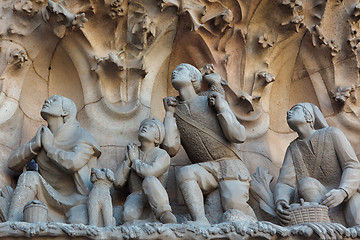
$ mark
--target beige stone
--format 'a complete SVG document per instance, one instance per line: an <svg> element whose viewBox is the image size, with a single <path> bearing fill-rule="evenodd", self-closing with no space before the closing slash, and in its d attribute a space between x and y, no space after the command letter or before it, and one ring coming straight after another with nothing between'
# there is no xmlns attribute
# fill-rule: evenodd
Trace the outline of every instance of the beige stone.
<svg viewBox="0 0 360 240"><path fill-rule="evenodd" d="M7 160L13 150L31 140L40 126L45 123L39 113L44 100L55 93L73 99L78 109L78 121L94 135L103 153L99 160L99 168L108 168L115 171L124 157L126 145L130 142L137 142L137 133L141 122L148 117L164 118L163 97L179 95L171 83L171 73L179 63L189 63L208 75L216 72L224 81L218 89L222 89L233 113L246 130L247 140L236 147L250 172L255 174L257 165L267 169L274 178L270 185L272 189L283 161L287 146L297 135L286 124L286 111L299 102L310 102L319 107L331 127L336 127L344 133L358 157L360 156L360 96L359 79L360 57L360 6L358 0L329 1L289 0L209 1L205 0L113 0L101 1L81 0L5 0L0 3L0 163L2 169L0 184L15 186L15 174L6 169ZM184 150L180 149L179 153L171 159L168 190L171 206L175 206L174 213L182 223L189 216L178 188L175 175L180 168L192 164ZM129 193L126 189L110 191L117 216L121 216L121 206ZM261 206L253 207L259 220L267 220ZM204 76L202 87L203 93L211 89ZM311 236L335 238L324 228L323 234ZM237 212L228 212L224 219L236 219ZM313 231L316 227L290 231L295 233ZM195 237L186 233L176 232L176 237ZM292 228L276 229L266 225L266 229L283 232ZM163 236L134 234L138 237L156 238ZM106 233L100 237L119 236L118 232ZM96 232L97 228L93 227L83 231Z"/></svg>

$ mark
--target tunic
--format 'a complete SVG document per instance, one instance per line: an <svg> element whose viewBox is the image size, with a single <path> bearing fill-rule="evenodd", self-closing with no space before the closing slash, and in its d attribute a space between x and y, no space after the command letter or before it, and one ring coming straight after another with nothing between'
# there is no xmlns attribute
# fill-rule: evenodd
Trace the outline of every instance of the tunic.
<svg viewBox="0 0 360 240"><path fill-rule="evenodd" d="M33 158L38 165L39 180L32 183L18 181L18 186L31 184L36 188L37 196L42 198L41 200L46 201L49 209L49 218L55 212L60 213L64 215L70 208L80 204L86 204L87 198L91 188L90 176L91 168L97 166L97 158L101 155L100 147L92 135L85 129L80 127L78 122L70 119L60 128L54 137L54 143L48 152L36 143L35 137L26 144L18 148L13 152L8 161L8 167L15 171L22 171L25 165ZM27 181L27 178L21 178L23 181Z"/></svg>
<svg viewBox="0 0 360 240"><path fill-rule="evenodd" d="M287 149L285 157L275 189L275 202L282 200L290 203L290 198L295 194L298 181L305 177L311 177L316 179L326 187L327 191L336 188L342 188L347 194L347 200L352 197L359 188L360 184L360 164L353 149L343 133L337 128L329 127L318 130L312 135L310 139L306 140L295 139Z"/></svg>

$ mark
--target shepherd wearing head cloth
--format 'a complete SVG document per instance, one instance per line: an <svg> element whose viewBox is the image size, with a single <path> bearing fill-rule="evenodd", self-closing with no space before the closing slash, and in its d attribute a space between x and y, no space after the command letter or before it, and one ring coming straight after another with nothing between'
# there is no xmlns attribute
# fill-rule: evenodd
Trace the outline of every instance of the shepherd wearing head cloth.
<svg viewBox="0 0 360 240"><path fill-rule="evenodd" d="M91 188L90 175L90 171L92 167L97 167L97 160L101 153L100 148L95 139L87 130L81 127L76 119L77 109L73 101L62 96L54 95L45 101L41 111L42 118L47 121L48 125L40 127L35 137L26 144L18 148L13 152L8 161L8 167L13 170L18 172L22 172L26 164L34 159L38 166L38 172L34 171L29 171L23 172L20 176L11 201L8 214L8 221L23 221L23 209L25 204L30 201L37 199L46 203L48 207L48 221L55 222L78 223L87 224L88 220L87 215L87 197Z"/></svg>
<svg viewBox="0 0 360 240"><path fill-rule="evenodd" d="M123 218L124 222L142 219L144 207L150 206L156 218L163 223L176 223L176 217L172 214L172 210L169 204L168 195L165 188L167 181L168 172L170 165L170 157L166 151L159 148L159 145L163 142L165 134L164 124L157 119L153 118L151 119L145 119L141 124L139 129L138 138L141 144L139 147L132 143L128 144L124 159L115 174L115 187L122 188L128 181L129 189L131 193L127 198L124 205Z"/></svg>
<svg viewBox="0 0 360 240"><path fill-rule="evenodd" d="M287 113L287 121L290 128L298 133L298 138L291 142L286 152L284 160L275 189L276 212L282 223L285 224L289 223L290 219L289 205L292 198L296 201L298 197L302 198L307 202L316 202L329 207L330 219L336 218L336 214L343 213L348 226L352 226L360 224L360 196L359 192L360 180L360 164L352 147L346 137L339 129L328 126L324 117L320 111L315 105L308 103L299 103L292 107Z"/></svg>

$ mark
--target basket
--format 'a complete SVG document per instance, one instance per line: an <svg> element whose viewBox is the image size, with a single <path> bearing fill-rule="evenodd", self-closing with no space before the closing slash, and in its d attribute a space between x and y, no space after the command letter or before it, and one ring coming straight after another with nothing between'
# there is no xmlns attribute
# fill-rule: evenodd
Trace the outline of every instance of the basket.
<svg viewBox="0 0 360 240"><path fill-rule="evenodd" d="M305 223L317 222L318 223L329 223L330 221L328 213L328 207L315 202L304 202L304 200L300 198L300 205L299 203L295 203L290 205L290 212L291 220L289 224L291 225L295 225Z"/></svg>
<svg viewBox="0 0 360 240"><path fill-rule="evenodd" d="M37 200L32 200L25 205L23 211L24 217L24 221L32 223L47 222L47 219L48 209L45 203L41 201Z"/></svg>

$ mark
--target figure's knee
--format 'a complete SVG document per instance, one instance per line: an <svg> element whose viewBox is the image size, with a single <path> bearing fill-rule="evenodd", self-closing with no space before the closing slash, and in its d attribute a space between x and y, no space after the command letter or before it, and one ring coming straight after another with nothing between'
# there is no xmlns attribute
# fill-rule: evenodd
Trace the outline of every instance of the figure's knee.
<svg viewBox="0 0 360 240"><path fill-rule="evenodd" d="M222 204L225 210L230 209L238 209L248 205L247 202L249 199L249 182L245 181L235 180L227 180L219 183L219 187L222 201Z"/></svg>
<svg viewBox="0 0 360 240"><path fill-rule="evenodd" d="M220 191L223 210L226 211L232 209L240 210L243 213L256 219L256 216L253 210L248 203L249 197L249 188L250 186L249 181L231 180L227 180L219 183L220 188L219 186Z"/></svg>
<svg viewBox="0 0 360 240"><path fill-rule="evenodd" d="M159 184L162 185L160 181L156 177L152 176L149 176L145 177L142 183L142 188L143 186L144 191L149 190L153 188L158 186Z"/></svg>
<svg viewBox="0 0 360 240"><path fill-rule="evenodd" d="M300 197L304 198L305 201L310 202L321 202L321 200L326 193L327 191L326 189L317 179L309 177L308 177L301 179L298 183L298 192L299 190Z"/></svg>
<svg viewBox="0 0 360 240"><path fill-rule="evenodd" d="M348 227L357 226L355 225L360 225L360 193L358 192L356 192L345 204L345 210L344 208L345 217Z"/></svg>
<svg viewBox="0 0 360 240"><path fill-rule="evenodd" d="M192 165L188 165L190 166L185 166L179 169L176 173L176 178L178 183L182 183L189 180L196 180L196 177L194 171L194 166Z"/></svg>
<svg viewBox="0 0 360 240"><path fill-rule="evenodd" d="M140 219L143 211L143 198L142 194L130 194L127 198L124 205L123 214L123 221L126 222L127 222Z"/></svg>
<svg viewBox="0 0 360 240"><path fill-rule="evenodd" d="M135 207L131 207L127 206L129 207L124 207L123 214L123 221L126 222L132 221L135 220L139 220L141 218L142 212L143 209L133 208Z"/></svg>
<svg viewBox="0 0 360 240"><path fill-rule="evenodd" d="M40 182L40 175L38 172L34 171L27 171L23 173L22 173L19 178L17 184L19 186L26 186L31 188L39 184Z"/></svg>

